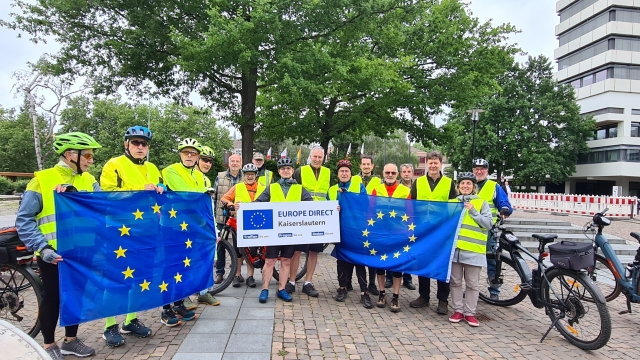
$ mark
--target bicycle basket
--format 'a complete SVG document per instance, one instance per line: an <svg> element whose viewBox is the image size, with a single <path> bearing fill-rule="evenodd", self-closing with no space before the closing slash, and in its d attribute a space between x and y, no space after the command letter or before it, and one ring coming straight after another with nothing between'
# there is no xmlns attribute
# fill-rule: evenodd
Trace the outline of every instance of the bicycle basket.
<svg viewBox="0 0 640 360"><path fill-rule="evenodd" d="M562 241L560 243L549 245L549 253L552 264L561 268L573 270L579 270L593 266L595 260L594 257L594 251L592 243L579 243L567 241Z"/></svg>
<svg viewBox="0 0 640 360"><path fill-rule="evenodd" d="M5 264L9 263L14 264L24 260L29 260L33 258L33 252L28 251L26 246L19 238L17 231L15 227L8 227L6 228L0 228L0 264Z"/></svg>

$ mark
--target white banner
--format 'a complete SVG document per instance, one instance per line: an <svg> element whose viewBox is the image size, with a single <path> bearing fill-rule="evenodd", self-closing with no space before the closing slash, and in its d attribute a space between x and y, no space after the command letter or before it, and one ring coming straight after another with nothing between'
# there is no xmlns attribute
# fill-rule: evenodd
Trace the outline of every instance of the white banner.
<svg viewBox="0 0 640 360"><path fill-rule="evenodd" d="M237 217L237 246L242 247L326 243L335 243L340 242L340 232L339 215L337 210L338 201L307 201L303 202L277 202L245 203L241 204Z"/></svg>

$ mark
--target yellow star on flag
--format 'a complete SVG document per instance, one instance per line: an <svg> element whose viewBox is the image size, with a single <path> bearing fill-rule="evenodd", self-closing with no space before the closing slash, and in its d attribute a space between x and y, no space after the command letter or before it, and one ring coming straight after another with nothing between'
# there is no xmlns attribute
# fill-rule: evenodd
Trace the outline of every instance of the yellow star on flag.
<svg viewBox="0 0 640 360"><path fill-rule="evenodd" d="M415 228L415 227L414 223L412 223L407 226L409 226L409 230L414 230Z"/></svg>
<svg viewBox="0 0 640 360"><path fill-rule="evenodd" d="M186 265L184 265L185 267L190 266L190 261L191 261L187 256L184 261L183 259L183 263Z"/></svg>
<svg viewBox="0 0 640 360"><path fill-rule="evenodd" d="M369 219L368 221L368 225L369 225L373 226L375 222L373 219Z"/></svg>
<svg viewBox="0 0 640 360"><path fill-rule="evenodd" d="M396 252L395 254L394 252L394 258L398 258L401 254L400 252Z"/></svg>
<svg viewBox="0 0 640 360"><path fill-rule="evenodd" d="M371 244L367 241L365 241L364 243L363 241L364 247L368 248L370 245Z"/></svg>
<svg viewBox="0 0 640 360"><path fill-rule="evenodd" d="M132 213L135 217L134 221L135 220L140 219L143 219L142 214L143 216L144 212L141 212L138 208L137 211L133 213Z"/></svg>
<svg viewBox="0 0 640 360"><path fill-rule="evenodd" d="M371 255L376 255L377 251L375 249L371 249L370 252Z"/></svg>
<svg viewBox="0 0 640 360"><path fill-rule="evenodd" d="M122 272L125 276L124 280L130 277L133 278L133 271L134 273L135 269L130 269L130 267L127 267L127 270L126 270Z"/></svg>
<svg viewBox="0 0 640 360"><path fill-rule="evenodd" d="M405 214L405 215L402 216L402 221L406 221L404 222L408 221L409 216Z"/></svg>
<svg viewBox="0 0 640 360"><path fill-rule="evenodd" d="M160 286L159 284L160 290L160 292L167 291L168 291L167 286L168 288L168 283L165 283L164 280Z"/></svg>
<svg viewBox="0 0 640 360"><path fill-rule="evenodd" d="M147 282L146 279L143 281L144 282L138 285L141 286L141 292L145 290L150 290L149 287L149 286L151 283L152 282Z"/></svg>
<svg viewBox="0 0 640 360"><path fill-rule="evenodd" d="M115 254L116 252L117 257L115 258L124 257L126 258L125 253L128 250L126 249L122 249L121 245L119 248L119 249L114 251Z"/></svg>
<svg viewBox="0 0 640 360"><path fill-rule="evenodd" d="M415 242L416 238L417 239L413 234L410 238L409 236L410 242Z"/></svg>
<svg viewBox="0 0 640 360"><path fill-rule="evenodd" d="M127 228L123 223L122 228L117 229L120 230L121 234L121 236L128 235L130 236L129 231L132 228Z"/></svg>
<svg viewBox="0 0 640 360"><path fill-rule="evenodd" d="M177 211L172 208L169 212L170 214L170 218L176 218Z"/></svg>
<svg viewBox="0 0 640 360"><path fill-rule="evenodd" d="M368 233L369 234L368 230L364 229L366 230L362 231L362 236L368 237Z"/></svg>
<svg viewBox="0 0 640 360"><path fill-rule="evenodd" d="M190 239L186 239L188 240L184 243L186 243L186 248L192 248L192 241Z"/></svg>
<svg viewBox="0 0 640 360"><path fill-rule="evenodd" d="M389 213L390 217L395 218L397 214L395 211L396 210L393 210Z"/></svg>
<svg viewBox="0 0 640 360"><path fill-rule="evenodd" d="M408 245L404 247L404 252L408 252L410 249L410 248Z"/></svg>
<svg viewBox="0 0 640 360"><path fill-rule="evenodd" d="M377 217L378 219L382 219L384 215L385 214L380 211L381 212L377 213Z"/></svg>
<svg viewBox="0 0 640 360"><path fill-rule="evenodd" d="M179 225L182 227L182 231L186 231L187 229L188 224L187 224L184 220L182 224Z"/></svg>
<svg viewBox="0 0 640 360"><path fill-rule="evenodd" d="M389 257L385 254L383 255L382 255L380 259L383 261L387 261L385 260Z"/></svg>
<svg viewBox="0 0 640 360"><path fill-rule="evenodd" d="M154 215L156 213L160 213L161 206L159 206L156 202L155 205L151 207L154 211Z"/></svg>
<svg viewBox="0 0 640 360"><path fill-rule="evenodd" d="M182 279L182 275L178 273L174 276L174 278L176 281L176 283L181 282L182 282L181 277Z"/></svg>

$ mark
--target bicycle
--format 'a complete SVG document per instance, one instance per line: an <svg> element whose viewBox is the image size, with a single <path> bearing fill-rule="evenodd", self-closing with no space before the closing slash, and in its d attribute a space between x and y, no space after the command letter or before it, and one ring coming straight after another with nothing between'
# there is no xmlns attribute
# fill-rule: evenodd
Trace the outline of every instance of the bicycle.
<svg viewBox="0 0 640 360"><path fill-rule="evenodd" d="M611 224L611 220L605 217L608 207L601 212L595 214L592 219L585 225L584 230L585 236L588 231L596 231L595 237L591 238L594 247L594 251L601 250L603 255L596 254L594 265L588 269L589 275L594 282L602 291L607 301L612 301L622 293L626 296L627 310L620 313L621 314L631 313L631 303L640 303L640 256L640 246L633 262L624 267L607 239L602 233L603 228ZM629 234L640 242L640 233L633 232Z"/></svg>
<svg viewBox="0 0 640 360"><path fill-rule="evenodd" d="M480 292L480 299L487 303L498 306L511 306L519 303L528 295L535 308L544 308L552 323L539 342L542 342L554 327L572 344L584 350L595 350L605 346L611 335L611 321L605 298L589 277L586 271L563 268L552 265L548 266L543 263L548 254L545 250L546 245L555 241L557 235L553 234L541 235L533 233L533 237L539 241L538 257L527 250L513 233L502 227L503 220L499 220L491 231L496 235L500 232L495 253L489 251L486 258L496 260L496 275L487 278L488 284L502 284L502 291L498 299L491 299L486 288ZM521 254L526 255L537 263L537 267L531 270ZM592 303L584 301L585 295L596 300Z"/></svg>
<svg viewBox="0 0 640 360"><path fill-rule="evenodd" d="M18 236L15 227L0 228L0 319L7 321L32 337L37 336L40 331L39 312L39 306L42 300L44 290L40 277L36 272L38 268L34 260L33 253L29 252Z"/></svg>
<svg viewBox="0 0 640 360"><path fill-rule="evenodd" d="M220 239L217 245L223 247L225 259L225 274L230 274L225 277L221 283L214 284L214 287L209 292L214 295L224 290L233 282L233 278L236 273L238 265L238 259L234 248L237 247L237 221L228 210L236 210L229 208L223 212L225 224L220 233ZM247 264L252 264L255 269L263 269L265 262L266 250L266 246L260 247L247 247L239 248L242 257ZM299 270L296 275L296 281L301 279L306 273L307 267L307 252L303 252L301 255ZM273 272L273 277L277 282L279 279L279 262L277 262Z"/></svg>

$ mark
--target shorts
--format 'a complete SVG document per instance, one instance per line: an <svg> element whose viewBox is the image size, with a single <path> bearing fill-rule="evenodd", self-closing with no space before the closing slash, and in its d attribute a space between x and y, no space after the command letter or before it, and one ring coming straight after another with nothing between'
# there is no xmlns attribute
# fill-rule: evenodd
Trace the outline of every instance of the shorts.
<svg viewBox="0 0 640 360"><path fill-rule="evenodd" d="M295 251L307 252L311 251L319 253L322 253L324 249L324 244L320 243L316 244L306 244L292 245L295 247Z"/></svg>
<svg viewBox="0 0 640 360"><path fill-rule="evenodd" d="M295 251L295 245L278 245L274 246L267 246L265 258L268 259L277 259L278 257L285 258L292 258Z"/></svg>

